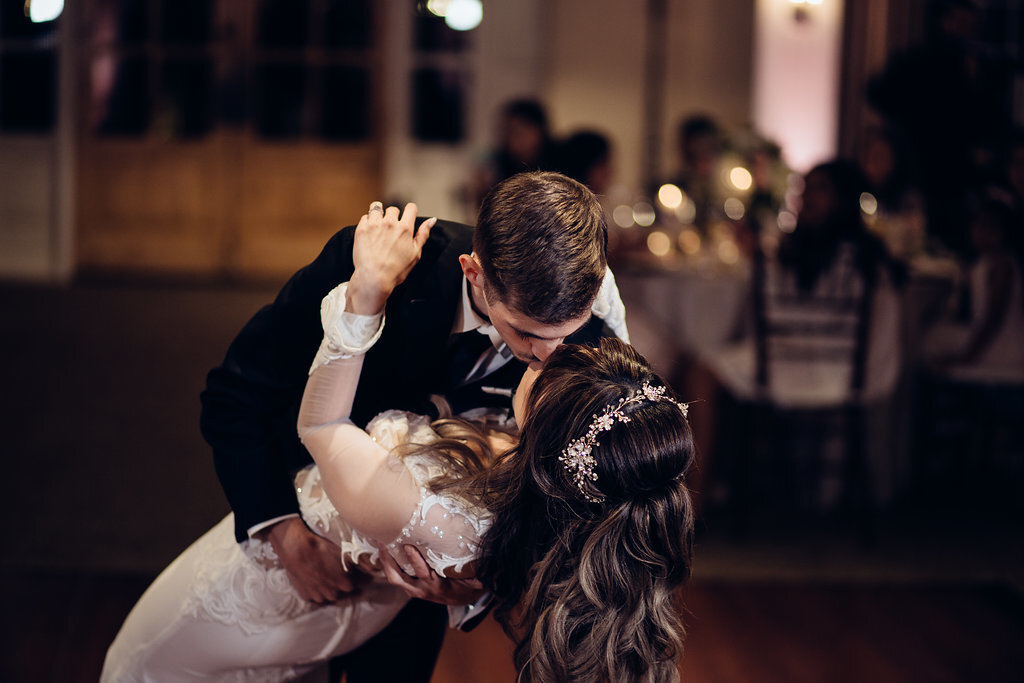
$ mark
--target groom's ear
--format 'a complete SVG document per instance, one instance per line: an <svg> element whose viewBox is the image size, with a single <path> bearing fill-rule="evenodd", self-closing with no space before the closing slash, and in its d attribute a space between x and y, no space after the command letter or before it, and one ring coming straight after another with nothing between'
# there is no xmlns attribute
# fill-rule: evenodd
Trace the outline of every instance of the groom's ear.
<svg viewBox="0 0 1024 683"><path fill-rule="evenodd" d="M474 254L463 254L459 256L459 262L462 270L469 284L482 290L484 286L484 278L482 266Z"/></svg>

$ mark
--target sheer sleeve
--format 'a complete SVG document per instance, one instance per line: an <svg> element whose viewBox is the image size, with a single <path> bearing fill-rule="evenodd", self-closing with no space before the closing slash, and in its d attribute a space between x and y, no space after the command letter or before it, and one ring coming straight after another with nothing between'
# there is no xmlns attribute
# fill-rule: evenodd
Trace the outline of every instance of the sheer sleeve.
<svg viewBox="0 0 1024 683"><path fill-rule="evenodd" d="M402 544L416 545L433 568L442 574L451 567L458 571L474 556L486 516L458 497L430 494L427 484L444 468L434 456L422 455L399 460L390 451L401 443L428 443L436 438L425 417L394 411L381 414L363 430L348 421L365 351L345 346L335 333L344 307L344 290L339 303L335 289L325 300L322 311L325 337L307 382L299 413L298 433L317 465L320 487L347 524L362 536L388 543L398 559L404 556L397 551Z"/></svg>
<svg viewBox="0 0 1024 683"><path fill-rule="evenodd" d="M419 486L407 469L396 464L395 460L363 430L351 423L349 419L365 353L379 333L367 344L353 345L346 336L344 307L347 288L343 283L324 298L321 310L324 338L308 377L300 408L297 427L299 436L318 466L324 491L342 517L356 530L377 539L393 539L405 525L420 496Z"/></svg>

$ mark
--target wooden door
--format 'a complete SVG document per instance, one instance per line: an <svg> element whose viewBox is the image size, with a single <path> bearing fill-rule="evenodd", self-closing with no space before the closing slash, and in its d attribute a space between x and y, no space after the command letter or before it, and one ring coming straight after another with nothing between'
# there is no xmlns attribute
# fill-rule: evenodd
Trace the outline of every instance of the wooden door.
<svg viewBox="0 0 1024 683"><path fill-rule="evenodd" d="M379 66L373 0L90 0L82 18L80 51L81 113L77 149L76 213L78 270L211 276L284 276L312 259L335 229L354 221L381 192L380 132L375 129L377 94L371 89Z"/></svg>

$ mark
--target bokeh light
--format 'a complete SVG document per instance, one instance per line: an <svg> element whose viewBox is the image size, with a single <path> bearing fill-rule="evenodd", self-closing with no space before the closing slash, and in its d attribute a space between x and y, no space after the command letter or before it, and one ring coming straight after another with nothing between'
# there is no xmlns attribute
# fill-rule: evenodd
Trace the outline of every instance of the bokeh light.
<svg viewBox="0 0 1024 683"><path fill-rule="evenodd" d="M779 212L777 222L780 231L787 233L791 233L795 230L797 222L797 218L795 214L785 210Z"/></svg>
<svg viewBox="0 0 1024 683"><path fill-rule="evenodd" d="M749 190L752 186L753 180L751 173L747 169L740 166L737 166L732 168L729 174L730 183L737 189L743 191Z"/></svg>
<svg viewBox="0 0 1024 683"><path fill-rule="evenodd" d="M639 202L634 205L632 210L633 218L636 224L645 227L652 226L656 219L656 214L652 205L646 202Z"/></svg>
<svg viewBox="0 0 1024 683"><path fill-rule="evenodd" d="M482 22L482 5L480 0L451 0L447 7L445 15L445 22L450 28L460 31L466 31L474 29Z"/></svg>
<svg viewBox="0 0 1024 683"><path fill-rule="evenodd" d="M878 203L876 198L871 193L865 192L860 195L860 206L862 211L869 216L874 216L878 209Z"/></svg>
<svg viewBox="0 0 1024 683"><path fill-rule="evenodd" d="M26 14L33 23L42 23L56 20L62 13L64 6L64 0L28 0L25 7Z"/></svg>
<svg viewBox="0 0 1024 683"><path fill-rule="evenodd" d="M443 18L447 15L448 8L452 1L453 0L428 0L426 7L430 12L439 17Z"/></svg>
<svg viewBox="0 0 1024 683"><path fill-rule="evenodd" d="M681 189L675 185L670 183L660 186L658 193L658 199L661 204L667 208L674 210L679 208L683 203L686 197Z"/></svg>
<svg viewBox="0 0 1024 683"><path fill-rule="evenodd" d="M671 240L667 234L659 230L655 230L650 233L647 238L647 246L650 252L657 256L665 256L669 254L671 250Z"/></svg>
<svg viewBox="0 0 1024 683"><path fill-rule="evenodd" d="M720 260L724 263L731 265L738 263L740 258L740 251L735 241L730 240L724 240L718 244L717 252Z"/></svg>
<svg viewBox="0 0 1024 683"><path fill-rule="evenodd" d="M737 198L731 197L725 200L723 209L726 215L733 220L740 220L745 215L745 208L743 202Z"/></svg>
<svg viewBox="0 0 1024 683"><path fill-rule="evenodd" d="M694 201L687 196L680 207L676 211L677 218L684 224L692 224L696 217L696 205Z"/></svg>
<svg viewBox="0 0 1024 683"><path fill-rule="evenodd" d="M701 250L701 238L699 234L695 229L688 228L679 233L678 240L679 250L686 255L695 255Z"/></svg>
<svg viewBox="0 0 1024 683"><path fill-rule="evenodd" d="M634 226L633 209L627 205L620 205L615 207L612 213L612 217L615 224L622 228L629 228Z"/></svg>
<svg viewBox="0 0 1024 683"><path fill-rule="evenodd" d="M805 182L802 175L798 173L790 173L787 177L786 183L789 189L799 194L803 192L805 186Z"/></svg>

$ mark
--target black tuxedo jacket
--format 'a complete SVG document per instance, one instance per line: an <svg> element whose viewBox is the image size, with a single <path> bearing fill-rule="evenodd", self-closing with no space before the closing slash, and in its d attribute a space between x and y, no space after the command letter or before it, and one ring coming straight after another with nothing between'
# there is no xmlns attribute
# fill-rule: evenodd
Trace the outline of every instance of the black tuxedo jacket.
<svg viewBox="0 0 1024 683"><path fill-rule="evenodd" d="M206 389L202 392L201 430L213 449L216 471L235 515L235 537L244 540L250 527L274 518L299 512L292 479L294 472L310 463L312 459L297 437L296 421L308 371L322 338L320 307L322 298L339 283L349 280L354 268L352 260L353 225L334 234L316 260L292 276L272 303L262 309L248 322L230 346L223 363L208 374ZM431 413L430 394L446 395L456 413L477 406L511 406L507 396L481 391L481 387L514 388L526 367L516 359L476 382L451 390L443 357L461 300L463 277L457 256L472 253L472 227L457 223L438 220L423 250L421 259L386 302L384 333L365 358L352 411L353 422L363 426L382 410L395 409ZM593 343L602 335L611 335L600 319L595 318L568 342Z"/></svg>

